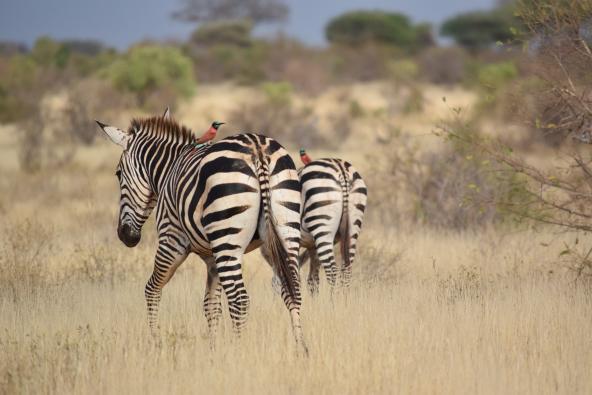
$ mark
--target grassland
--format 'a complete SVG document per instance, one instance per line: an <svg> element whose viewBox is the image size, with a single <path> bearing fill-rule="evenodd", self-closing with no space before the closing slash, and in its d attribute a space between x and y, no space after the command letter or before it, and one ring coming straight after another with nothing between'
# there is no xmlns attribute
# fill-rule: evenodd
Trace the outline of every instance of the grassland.
<svg viewBox="0 0 592 395"><path fill-rule="evenodd" d="M449 393L496 394L592 393L592 289L586 280L576 278L557 258L570 236L543 229L537 232L493 229L476 232L454 233L401 224L386 226L368 221L363 234L352 289L331 295L325 287L316 299L306 295L303 310L303 324L310 351L308 359L297 354L290 330L288 315L279 297L271 289L271 272L256 251L245 257L246 286L252 298L249 325L240 339L233 335L226 311L213 351L210 346L201 306L205 283L205 267L195 256L189 259L165 289L161 309L162 337L156 341L148 334L142 289L150 273L155 245L153 223L148 223L141 243L135 250L124 247L115 236L118 190L113 172L119 153L106 143L78 150L76 160L65 168L29 176L17 170L14 131L4 127L1 138L0 225L0 393ZM368 135L353 134L336 156L357 157L356 165L363 174L372 168L364 159L369 152L354 152L355 141ZM402 119L408 126L428 124L433 118ZM376 218L377 205L370 201L368 218ZM580 237L580 244L590 245L592 237ZM191 112L190 108L180 109L181 118ZM187 123L196 124L202 120L187 117Z"/></svg>

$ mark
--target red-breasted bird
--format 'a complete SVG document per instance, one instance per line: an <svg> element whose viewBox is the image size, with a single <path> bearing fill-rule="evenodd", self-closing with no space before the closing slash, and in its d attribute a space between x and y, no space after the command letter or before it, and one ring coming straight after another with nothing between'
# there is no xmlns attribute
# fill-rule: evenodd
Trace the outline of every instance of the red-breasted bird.
<svg viewBox="0 0 592 395"><path fill-rule="evenodd" d="M207 142L215 138L216 136L217 131L220 126L224 124L224 122L222 122L214 121L211 125L209 129L200 137L196 143L197 144L202 144Z"/></svg>
<svg viewBox="0 0 592 395"><path fill-rule="evenodd" d="M300 151L300 157L303 164L305 165L309 164L312 160L311 159L306 152L304 148L301 148Z"/></svg>

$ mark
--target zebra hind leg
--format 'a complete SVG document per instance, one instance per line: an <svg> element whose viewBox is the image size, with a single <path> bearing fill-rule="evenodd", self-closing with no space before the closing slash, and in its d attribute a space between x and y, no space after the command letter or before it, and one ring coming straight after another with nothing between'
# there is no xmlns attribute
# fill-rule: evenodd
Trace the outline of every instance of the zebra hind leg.
<svg viewBox="0 0 592 395"><path fill-rule="evenodd" d="M318 235L314 235L316 261L322 265L326 275L329 285L333 288L335 287L337 280L337 267L334 252L334 236L329 232L323 232Z"/></svg>
<svg viewBox="0 0 592 395"><path fill-rule="evenodd" d="M317 294L319 289L320 280L319 275L320 263L313 248L306 252L310 258L310 264L308 276L307 281L308 288L311 294Z"/></svg>
<svg viewBox="0 0 592 395"><path fill-rule="evenodd" d="M246 323L250 301L244 284L242 272L242 263L243 249L234 249L226 250L222 249L215 252L215 265L221 286L227 296L229 311L235 333L239 336ZM224 247L237 247L234 245L228 244Z"/></svg>
<svg viewBox="0 0 592 395"><path fill-rule="evenodd" d="M203 303L203 307L208 326L208 332L212 349L214 346L215 335L222 312L221 298L222 288L213 257L204 258L207 266L207 275L206 288Z"/></svg>
<svg viewBox="0 0 592 395"><path fill-rule="evenodd" d="M351 285L352 271L352 266L356 253L356 244L354 243L349 245L349 255L348 259L344 257L343 260L343 264L341 272L341 281L343 288L347 288Z"/></svg>

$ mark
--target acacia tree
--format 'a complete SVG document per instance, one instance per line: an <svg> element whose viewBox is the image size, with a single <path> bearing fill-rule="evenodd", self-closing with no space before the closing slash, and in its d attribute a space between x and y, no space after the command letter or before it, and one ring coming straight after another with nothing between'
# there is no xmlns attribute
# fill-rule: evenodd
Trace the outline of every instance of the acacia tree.
<svg viewBox="0 0 592 395"><path fill-rule="evenodd" d="M431 32L431 25L425 24L413 25L408 16L398 13L379 11L352 11L335 17L326 25L325 34L329 42L336 44L342 44L354 47L362 46L370 42L395 46L409 51L433 45L434 41Z"/></svg>
<svg viewBox="0 0 592 395"><path fill-rule="evenodd" d="M511 7L507 6L490 11L481 11L462 14L453 17L445 21L441 28L441 34L452 38L460 45L471 51L475 51L488 48L501 41L506 41L512 38L511 30L516 24L516 20L513 15Z"/></svg>

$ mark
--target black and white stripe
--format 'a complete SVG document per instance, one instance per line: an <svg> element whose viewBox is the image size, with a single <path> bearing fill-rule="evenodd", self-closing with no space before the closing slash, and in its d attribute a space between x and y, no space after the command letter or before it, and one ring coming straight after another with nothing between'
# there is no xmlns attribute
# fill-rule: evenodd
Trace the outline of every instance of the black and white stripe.
<svg viewBox="0 0 592 395"><path fill-rule="evenodd" d="M299 174L302 190L301 200L303 208L301 221L302 229L302 246L305 251L301 256L301 265L309 258L311 263L308 280L311 291L317 290L319 282L319 267L323 265L329 285L335 285L341 273L342 285L349 286L351 279L352 265L355 257L358 239L362 226L367 199L367 188L361 176L349 162L339 159L319 159L310 162L299 170ZM342 260L340 274L335 259L334 248L335 243L340 243Z"/></svg>
<svg viewBox="0 0 592 395"><path fill-rule="evenodd" d="M190 131L171 120L165 112L165 116L133 121L129 130L125 131L99 123L112 140L125 148L117 169L121 192L118 233L121 240L130 247L139 243L142 226L155 206L158 235L158 245L153 272L146 285L145 292L150 326L154 329L158 327L157 316L162 289L190 253L199 254L209 267L203 308L212 334L221 314L221 293L226 294L234 327L238 332L245 325L249 303L249 298L243 282L242 267L243 254L261 246L264 255L281 281L283 299L290 313L296 340L305 347L300 322L301 299L298 260L300 241L300 185L295 165L285 149L276 141L265 136L253 134L239 134L212 144L196 146L194 137Z"/></svg>

